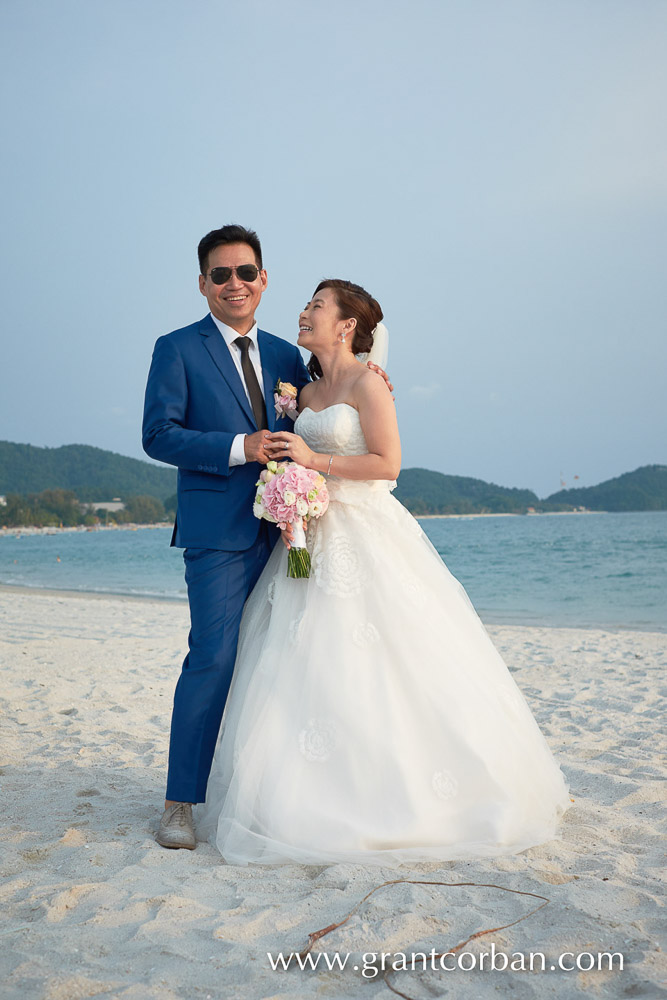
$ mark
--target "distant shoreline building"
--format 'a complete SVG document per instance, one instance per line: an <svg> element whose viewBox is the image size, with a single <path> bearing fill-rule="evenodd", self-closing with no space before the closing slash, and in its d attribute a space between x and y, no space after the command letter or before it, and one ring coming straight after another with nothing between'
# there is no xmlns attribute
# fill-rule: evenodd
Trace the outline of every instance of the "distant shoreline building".
<svg viewBox="0 0 667 1000"><path fill-rule="evenodd" d="M115 512L125 508L125 503L119 498L117 497L110 501L92 502L82 503L81 505L85 510L89 511L106 510L104 511Z"/></svg>

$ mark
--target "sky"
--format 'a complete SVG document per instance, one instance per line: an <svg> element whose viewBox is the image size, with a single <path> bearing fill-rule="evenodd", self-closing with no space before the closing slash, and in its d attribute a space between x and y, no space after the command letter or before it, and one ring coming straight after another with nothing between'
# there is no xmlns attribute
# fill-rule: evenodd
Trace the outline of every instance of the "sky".
<svg viewBox="0 0 667 1000"><path fill-rule="evenodd" d="M242 223L260 233L269 283L258 312L259 326L295 342L298 314L322 277L344 277L364 285L380 302L390 334L389 374L394 382L404 464L534 490L541 498L566 485L591 485L646 464L667 462L666 410L667 112L667 4L662 0L310 0L200 0L195 4L170 0L2 0L0 22L4 156L0 165L2 209L0 404L0 439L45 446L84 443L141 458L141 416L147 371L156 337L201 318L208 309L198 290L196 248L203 234L228 222Z"/></svg>

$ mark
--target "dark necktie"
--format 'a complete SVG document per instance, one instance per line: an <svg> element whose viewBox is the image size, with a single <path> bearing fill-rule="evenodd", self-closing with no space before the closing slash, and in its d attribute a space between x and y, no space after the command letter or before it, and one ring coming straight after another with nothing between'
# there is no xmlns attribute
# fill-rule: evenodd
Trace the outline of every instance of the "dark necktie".
<svg viewBox="0 0 667 1000"><path fill-rule="evenodd" d="M241 365L258 429L263 430L268 428L264 397L260 387L254 367L249 357L250 341L248 337L241 336L235 339L234 343L238 346L241 352Z"/></svg>

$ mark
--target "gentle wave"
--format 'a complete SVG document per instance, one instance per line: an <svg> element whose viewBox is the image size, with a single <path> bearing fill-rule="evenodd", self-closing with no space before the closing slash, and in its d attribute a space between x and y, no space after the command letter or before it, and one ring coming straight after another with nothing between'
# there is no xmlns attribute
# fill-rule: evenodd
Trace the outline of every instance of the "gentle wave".
<svg viewBox="0 0 667 1000"><path fill-rule="evenodd" d="M663 553L667 547L667 512L467 518L427 518L419 522L450 569L466 589L482 620L491 624L525 624L582 627L599 627L667 631L667 570ZM131 531L63 532L17 537L17 532L0 532L0 582L4 585L169 600L186 600L181 549L170 548L171 527Z"/></svg>

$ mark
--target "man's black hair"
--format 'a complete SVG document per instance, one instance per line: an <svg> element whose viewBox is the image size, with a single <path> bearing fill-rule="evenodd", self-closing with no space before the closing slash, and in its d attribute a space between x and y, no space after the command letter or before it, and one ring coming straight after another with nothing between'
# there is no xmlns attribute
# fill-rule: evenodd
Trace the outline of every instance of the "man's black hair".
<svg viewBox="0 0 667 1000"><path fill-rule="evenodd" d="M208 256L210 252L220 245L243 243L249 245L253 251L257 266L262 270L262 254L260 241L255 231L235 224L230 224L210 232L202 238L198 246L198 256L201 275L207 274Z"/></svg>

